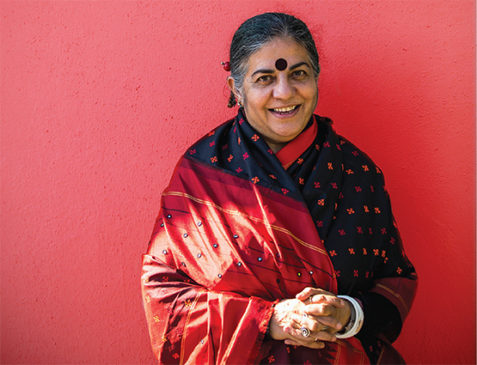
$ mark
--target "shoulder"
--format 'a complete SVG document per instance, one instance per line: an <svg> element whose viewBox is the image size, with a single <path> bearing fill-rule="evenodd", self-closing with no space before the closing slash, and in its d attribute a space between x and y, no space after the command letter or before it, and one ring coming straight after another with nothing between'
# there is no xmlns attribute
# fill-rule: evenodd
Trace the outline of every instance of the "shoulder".
<svg viewBox="0 0 477 365"><path fill-rule="evenodd" d="M373 181L384 185L384 177L381 169L373 160L369 155L349 140L341 135L337 134L331 126L329 122L329 133L334 135L334 140L336 141L337 149L340 150L342 158L343 168L345 175L352 175L356 178L364 179L369 181Z"/></svg>
<svg viewBox="0 0 477 365"><path fill-rule="evenodd" d="M235 118L233 118L221 124L210 131L195 142L190 146L184 154L184 157L187 157L206 161L216 155L218 150L220 150L226 142L230 133L234 126Z"/></svg>

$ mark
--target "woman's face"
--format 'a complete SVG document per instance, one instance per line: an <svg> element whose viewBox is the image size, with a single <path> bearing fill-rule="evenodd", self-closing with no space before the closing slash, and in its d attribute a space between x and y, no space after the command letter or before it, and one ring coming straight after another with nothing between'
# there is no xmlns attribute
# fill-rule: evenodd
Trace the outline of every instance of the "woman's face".
<svg viewBox="0 0 477 365"><path fill-rule="evenodd" d="M276 38L264 45L261 49L250 56L246 73L243 84L242 92L238 98L242 100L247 120L262 135L273 150L277 151L285 144L293 139L301 133L307 124L316 106L318 96L317 79L314 74L309 57L306 50L292 39L293 38ZM282 58L286 63L282 61L275 63Z"/></svg>

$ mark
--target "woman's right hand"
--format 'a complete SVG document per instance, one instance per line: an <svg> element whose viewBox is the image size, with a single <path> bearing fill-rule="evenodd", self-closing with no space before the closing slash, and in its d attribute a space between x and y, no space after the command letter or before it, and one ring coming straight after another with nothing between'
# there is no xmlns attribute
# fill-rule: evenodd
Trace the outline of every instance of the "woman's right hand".
<svg viewBox="0 0 477 365"><path fill-rule="evenodd" d="M305 312L307 304L298 299L286 299L277 303L274 308L274 312L270 321L270 335L275 340L284 340L287 345L303 346L315 349L321 349L325 347L325 341L334 342L336 339L334 332L340 330L342 326L338 321L334 322L327 321L326 325L320 321L320 317L308 315ZM302 327L308 328L311 334L307 337L303 336Z"/></svg>

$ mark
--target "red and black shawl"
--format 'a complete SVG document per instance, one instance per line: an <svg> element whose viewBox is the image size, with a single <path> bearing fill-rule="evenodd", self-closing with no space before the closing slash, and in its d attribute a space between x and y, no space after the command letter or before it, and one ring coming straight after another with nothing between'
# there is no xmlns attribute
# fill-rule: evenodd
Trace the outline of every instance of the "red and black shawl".
<svg viewBox="0 0 477 365"><path fill-rule="evenodd" d="M169 185L162 195L161 207L147 252L143 259L142 290L153 350L160 363L279 363L324 364L385 362L390 348L388 344L397 338L414 296L416 287L415 270L405 255L392 213L381 170L366 155L345 139L334 132L329 119L314 115L301 135L274 154L263 139L249 124L240 110L236 117L215 129L192 146L178 163ZM291 298L307 286L314 287L359 298L363 304L365 323L357 337L327 344L325 349L319 350L290 346L265 336L274 303L280 299Z"/></svg>

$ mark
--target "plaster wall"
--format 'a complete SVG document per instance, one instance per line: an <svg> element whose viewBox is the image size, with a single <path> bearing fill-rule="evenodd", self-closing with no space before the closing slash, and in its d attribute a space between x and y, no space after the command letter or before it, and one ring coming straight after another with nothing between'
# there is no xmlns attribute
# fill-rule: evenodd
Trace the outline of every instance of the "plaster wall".
<svg viewBox="0 0 477 365"><path fill-rule="evenodd" d="M303 19L314 33L321 56L320 96L317 113L333 118L336 130L367 152L384 171L395 214L408 253L420 276L417 299L396 345L410 364L467 364L475 361L475 2L466 0L380 1L206 1L0 1L1 101L1 199L0 203L1 353L1 363L153 364L141 302L139 286L140 263L160 204L160 196L179 157L193 141L234 114L227 108L226 73L221 67L234 31L244 19L264 11L287 11Z"/></svg>

